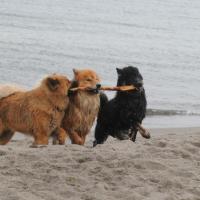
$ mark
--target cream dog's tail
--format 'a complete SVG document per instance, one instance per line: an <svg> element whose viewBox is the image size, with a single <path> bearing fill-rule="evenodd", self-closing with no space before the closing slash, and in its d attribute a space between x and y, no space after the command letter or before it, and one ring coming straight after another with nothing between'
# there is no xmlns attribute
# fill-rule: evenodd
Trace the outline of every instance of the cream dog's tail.
<svg viewBox="0 0 200 200"><path fill-rule="evenodd" d="M12 94L13 93L18 92L22 92L26 90L24 88L14 84L0 84L0 99L4 97L6 97Z"/></svg>

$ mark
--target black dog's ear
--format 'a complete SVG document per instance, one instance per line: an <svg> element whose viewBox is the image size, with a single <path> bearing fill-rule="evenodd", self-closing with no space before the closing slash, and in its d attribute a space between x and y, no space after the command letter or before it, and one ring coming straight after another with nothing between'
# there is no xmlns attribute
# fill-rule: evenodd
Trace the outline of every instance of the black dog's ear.
<svg viewBox="0 0 200 200"><path fill-rule="evenodd" d="M60 83L59 80L58 80L54 78L49 77L48 79L47 77L47 85L50 90L55 91L58 87Z"/></svg>
<svg viewBox="0 0 200 200"><path fill-rule="evenodd" d="M116 68L116 70L119 76L120 75L121 75L123 70L119 68Z"/></svg>

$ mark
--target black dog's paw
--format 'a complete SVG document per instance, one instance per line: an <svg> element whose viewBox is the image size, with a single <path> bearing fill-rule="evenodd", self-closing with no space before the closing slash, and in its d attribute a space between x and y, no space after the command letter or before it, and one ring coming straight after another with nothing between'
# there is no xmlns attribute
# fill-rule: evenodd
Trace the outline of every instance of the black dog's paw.
<svg viewBox="0 0 200 200"><path fill-rule="evenodd" d="M97 141L95 141L97 140L93 141L93 146L94 148L97 144Z"/></svg>
<svg viewBox="0 0 200 200"><path fill-rule="evenodd" d="M130 139L129 134L129 130L120 130L116 132L116 138L120 140L126 140Z"/></svg>

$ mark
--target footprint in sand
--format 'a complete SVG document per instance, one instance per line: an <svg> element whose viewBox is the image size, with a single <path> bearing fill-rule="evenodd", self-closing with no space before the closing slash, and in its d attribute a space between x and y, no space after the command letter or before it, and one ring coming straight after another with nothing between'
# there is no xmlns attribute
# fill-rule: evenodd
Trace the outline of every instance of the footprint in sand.
<svg viewBox="0 0 200 200"><path fill-rule="evenodd" d="M0 150L0 156L3 156L7 154L5 151Z"/></svg>
<svg viewBox="0 0 200 200"><path fill-rule="evenodd" d="M147 161L145 162L147 167L149 168L147 169L158 170L165 170L167 167L164 165L158 162L152 161Z"/></svg>
<svg viewBox="0 0 200 200"><path fill-rule="evenodd" d="M192 145L196 147L199 147L200 149L200 142L191 142Z"/></svg>
<svg viewBox="0 0 200 200"><path fill-rule="evenodd" d="M167 146L167 143L163 141L159 141L156 145L157 147L164 148Z"/></svg>
<svg viewBox="0 0 200 200"><path fill-rule="evenodd" d="M145 161L144 161L137 164L135 166L136 169L143 169L158 170L165 170L167 167L164 165L158 162L152 161L147 161L149 160Z"/></svg>

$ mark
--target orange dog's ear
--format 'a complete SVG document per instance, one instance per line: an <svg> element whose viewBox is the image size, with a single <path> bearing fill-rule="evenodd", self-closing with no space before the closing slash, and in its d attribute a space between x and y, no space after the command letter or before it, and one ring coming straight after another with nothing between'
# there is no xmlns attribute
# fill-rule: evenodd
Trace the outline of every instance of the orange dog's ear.
<svg viewBox="0 0 200 200"><path fill-rule="evenodd" d="M54 78L49 78L51 77L47 78L47 85L50 90L54 91L58 88L60 83L59 80L58 80Z"/></svg>

